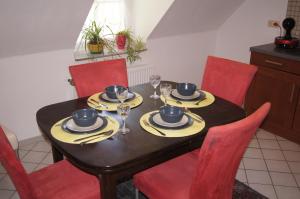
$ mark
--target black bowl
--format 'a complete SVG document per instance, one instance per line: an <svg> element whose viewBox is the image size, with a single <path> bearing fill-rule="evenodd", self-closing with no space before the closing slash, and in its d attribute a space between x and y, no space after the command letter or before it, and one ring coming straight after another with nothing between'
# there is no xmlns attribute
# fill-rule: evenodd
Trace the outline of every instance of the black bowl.
<svg viewBox="0 0 300 199"><path fill-rule="evenodd" d="M164 106L162 106L159 111L160 113L160 115L163 121L170 123L175 123L180 122L184 114L184 112L182 108L168 105Z"/></svg>
<svg viewBox="0 0 300 199"><path fill-rule="evenodd" d="M96 110L92 109L81 109L72 113L72 118L76 125L80 126L81 127L87 127L92 125L95 124L96 121L98 116L98 112Z"/></svg>
<svg viewBox="0 0 300 199"><path fill-rule="evenodd" d="M180 95L185 96L189 96L193 95L196 89L196 85L191 83L177 83L177 91Z"/></svg>
<svg viewBox="0 0 300 199"><path fill-rule="evenodd" d="M106 87L105 90L107 96L112 99L117 99L116 93L120 90L121 91L126 89L125 87L117 85L111 85L113 86Z"/></svg>

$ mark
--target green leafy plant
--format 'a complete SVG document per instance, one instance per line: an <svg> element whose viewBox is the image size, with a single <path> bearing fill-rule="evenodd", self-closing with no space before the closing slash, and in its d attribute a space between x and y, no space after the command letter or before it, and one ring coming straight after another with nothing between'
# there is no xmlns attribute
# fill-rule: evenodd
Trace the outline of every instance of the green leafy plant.
<svg viewBox="0 0 300 199"><path fill-rule="evenodd" d="M107 26L101 26L97 25L96 21L92 21L91 25L85 29L84 28L83 35L84 36L82 36L85 41L85 50L90 45L98 45L101 50L97 53L102 53L104 47L108 49L110 52L113 51L114 51L114 42L107 39L102 35L101 34L104 28L108 28L109 30L111 29ZM91 49L90 50L91 52Z"/></svg>
<svg viewBox="0 0 300 199"><path fill-rule="evenodd" d="M126 37L127 41L126 51L127 53L127 60L131 63L135 62L136 61L141 59L140 54L141 51L145 49L145 44L142 39L141 37L135 38L134 34L132 32L128 27L127 29L120 31L115 35L123 35Z"/></svg>

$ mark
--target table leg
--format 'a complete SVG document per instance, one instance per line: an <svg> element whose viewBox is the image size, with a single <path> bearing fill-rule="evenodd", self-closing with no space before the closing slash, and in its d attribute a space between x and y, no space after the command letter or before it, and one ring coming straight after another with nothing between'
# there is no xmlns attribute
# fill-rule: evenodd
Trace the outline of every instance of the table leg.
<svg viewBox="0 0 300 199"><path fill-rule="evenodd" d="M59 151L52 145L52 152L54 164L55 163L59 161L63 160L63 154Z"/></svg>
<svg viewBox="0 0 300 199"><path fill-rule="evenodd" d="M117 187L116 179L112 176L114 175L106 174L103 175L103 174L98 177L98 178L100 182L99 184L101 185L100 190L101 188L101 198L104 199L116 199L117 197L117 190L116 185Z"/></svg>

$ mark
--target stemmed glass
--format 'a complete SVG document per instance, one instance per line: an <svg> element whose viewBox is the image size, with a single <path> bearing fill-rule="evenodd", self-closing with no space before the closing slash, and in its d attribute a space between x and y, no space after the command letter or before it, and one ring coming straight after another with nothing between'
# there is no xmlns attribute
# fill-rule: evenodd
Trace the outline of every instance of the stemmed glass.
<svg viewBox="0 0 300 199"><path fill-rule="evenodd" d="M122 105L128 97L128 89L124 88L125 89L118 89L116 92L117 99L121 102Z"/></svg>
<svg viewBox="0 0 300 199"><path fill-rule="evenodd" d="M127 103L120 103L122 104L118 105L117 109L117 113L121 116L123 123L122 128L119 129L119 133L120 132L124 135L128 133L129 131L130 133L130 129L129 129L125 127L126 119L128 116L130 112L130 105Z"/></svg>
<svg viewBox="0 0 300 199"><path fill-rule="evenodd" d="M172 90L172 85L168 83L161 83L160 87L160 91L164 98L164 104L167 105L167 96L168 98Z"/></svg>
<svg viewBox="0 0 300 199"><path fill-rule="evenodd" d="M151 85L154 87L154 94L150 96L150 98L157 99L159 98L159 95L157 95L156 90L156 89L160 83L161 79L162 78L158 75L151 75L149 80Z"/></svg>

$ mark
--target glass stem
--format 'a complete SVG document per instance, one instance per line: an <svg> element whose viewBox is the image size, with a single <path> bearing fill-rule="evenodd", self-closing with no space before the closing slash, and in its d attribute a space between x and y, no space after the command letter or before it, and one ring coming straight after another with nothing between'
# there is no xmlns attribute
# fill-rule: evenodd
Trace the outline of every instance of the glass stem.
<svg viewBox="0 0 300 199"><path fill-rule="evenodd" d="M154 90L154 96L157 96L156 91L156 87Z"/></svg>
<svg viewBox="0 0 300 199"><path fill-rule="evenodd" d="M122 131L125 132L126 131L125 122L126 124L126 119L123 119L123 124Z"/></svg>

